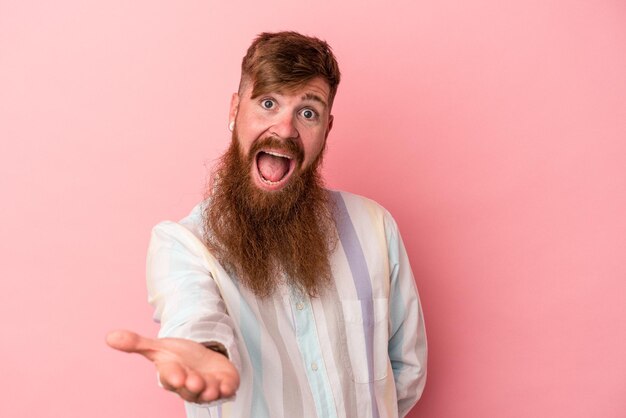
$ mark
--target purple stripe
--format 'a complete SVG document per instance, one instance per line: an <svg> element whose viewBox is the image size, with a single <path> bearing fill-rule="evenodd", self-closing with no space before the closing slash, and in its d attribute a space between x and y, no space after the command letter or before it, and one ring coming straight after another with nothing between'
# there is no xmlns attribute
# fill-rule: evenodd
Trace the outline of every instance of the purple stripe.
<svg viewBox="0 0 626 418"><path fill-rule="evenodd" d="M376 400L374 393L374 378L373 374L374 368L373 344L374 316L372 293L372 288L368 269L363 251L343 198L339 192L333 192L333 196L336 204L336 220L339 238L346 255L347 259L353 278L358 298L360 300L364 325L365 342L369 382L369 388L372 405L372 411L375 418L379 418L379 413Z"/></svg>

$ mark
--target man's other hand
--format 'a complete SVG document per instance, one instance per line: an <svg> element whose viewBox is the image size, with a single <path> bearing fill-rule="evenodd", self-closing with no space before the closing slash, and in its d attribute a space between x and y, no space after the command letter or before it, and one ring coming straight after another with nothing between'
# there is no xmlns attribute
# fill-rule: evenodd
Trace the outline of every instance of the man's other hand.
<svg viewBox="0 0 626 418"><path fill-rule="evenodd" d="M153 339L144 337L133 332L121 330L109 333L106 338L107 344L113 348L124 352L140 354L155 364L162 387L176 393L185 400L197 403L207 403L216 400L233 396L239 385L239 375L235 367L226 356L211 350L200 344L187 339L171 338Z"/></svg>

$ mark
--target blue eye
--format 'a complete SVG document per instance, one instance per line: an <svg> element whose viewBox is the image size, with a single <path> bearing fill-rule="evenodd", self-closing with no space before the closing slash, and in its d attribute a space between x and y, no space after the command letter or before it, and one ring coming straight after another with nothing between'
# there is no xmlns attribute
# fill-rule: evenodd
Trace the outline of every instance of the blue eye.
<svg viewBox="0 0 626 418"><path fill-rule="evenodd" d="M304 109L302 112L302 116L306 119L313 119L316 117L316 113L313 110L309 109Z"/></svg>
<svg viewBox="0 0 626 418"><path fill-rule="evenodd" d="M262 102L262 106L266 109L270 109L274 107L274 101L270 99L264 99Z"/></svg>

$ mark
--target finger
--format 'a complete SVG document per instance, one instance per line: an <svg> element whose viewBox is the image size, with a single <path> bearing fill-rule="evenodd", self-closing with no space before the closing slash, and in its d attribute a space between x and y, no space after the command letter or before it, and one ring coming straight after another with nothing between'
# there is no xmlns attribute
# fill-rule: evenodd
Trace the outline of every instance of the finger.
<svg viewBox="0 0 626 418"><path fill-rule="evenodd" d="M157 363L157 370L159 379L163 388L175 392L184 387L187 375L184 369L180 364L173 362L168 362L166 363Z"/></svg>
<svg viewBox="0 0 626 418"><path fill-rule="evenodd" d="M152 355L155 343L153 339L147 338L131 331L123 330L118 330L109 333L106 338L107 344L111 347L118 350L130 353L138 353L152 360L153 360Z"/></svg>
<svg viewBox="0 0 626 418"><path fill-rule="evenodd" d="M229 373L224 373L222 376L218 376L220 379L219 389L220 393L220 397L224 398L234 396L237 389L239 385L239 380L238 375L233 375Z"/></svg>
<svg viewBox="0 0 626 418"><path fill-rule="evenodd" d="M187 374L187 378L184 387L190 392L196 394L196 396L200 394L205 388L205 381L195 372L190 370Z"/></svg>
<svg viewBox="0 0 626 418"><path fill-rule="evenodd" d="M204 391L200 394L199 399L203 402L208 403L220 398L220 389L219 391L220 381L212 377L208 378L205 378L205 387Z"/></svg>
<svg viewBox="0 0 626 418"><path fill-rule="evenodd" d="M198 394L196 393L191 392L184 387L183 387L176 391L181 398L189 402L198 403L200 402L198 396Z"/></svg>
<svg viewBox="0 0 626 418"><path fill-rule="evenodd" d="M222 381L219 387L220 395L225 398L229 397L234 396L237 388L237 386L233 381L229 380L225 380L223 381Z"/></svg>
<svg viewBox="0 0 626 418"><path fill-rule="evenodd" d="M202 401L200 398L201 393L205 387L206 381L199 375L193 371L187 371L187 378L184 385L177 392L181 398L187 401L197 403Z"/></svg>

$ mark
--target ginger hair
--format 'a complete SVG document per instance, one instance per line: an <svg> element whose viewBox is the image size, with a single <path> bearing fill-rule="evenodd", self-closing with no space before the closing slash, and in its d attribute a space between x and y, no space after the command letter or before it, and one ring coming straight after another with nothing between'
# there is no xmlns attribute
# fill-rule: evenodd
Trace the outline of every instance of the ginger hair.
<svg viewBox="0 0 626 418"><path fill-rule="evenodd" d="M329 45L324 41L317 38L303 35L296 32L286 31L274 33L262 33L257 36L249 48L242 62L239 94L242 94L246 86L251 82L253 86L252 93L252 99L272 91L288 91L295 90L315 78L320 77L326 81L330 87L329 106L331 106L340 81L340 73L337 61Z"/></svg>

